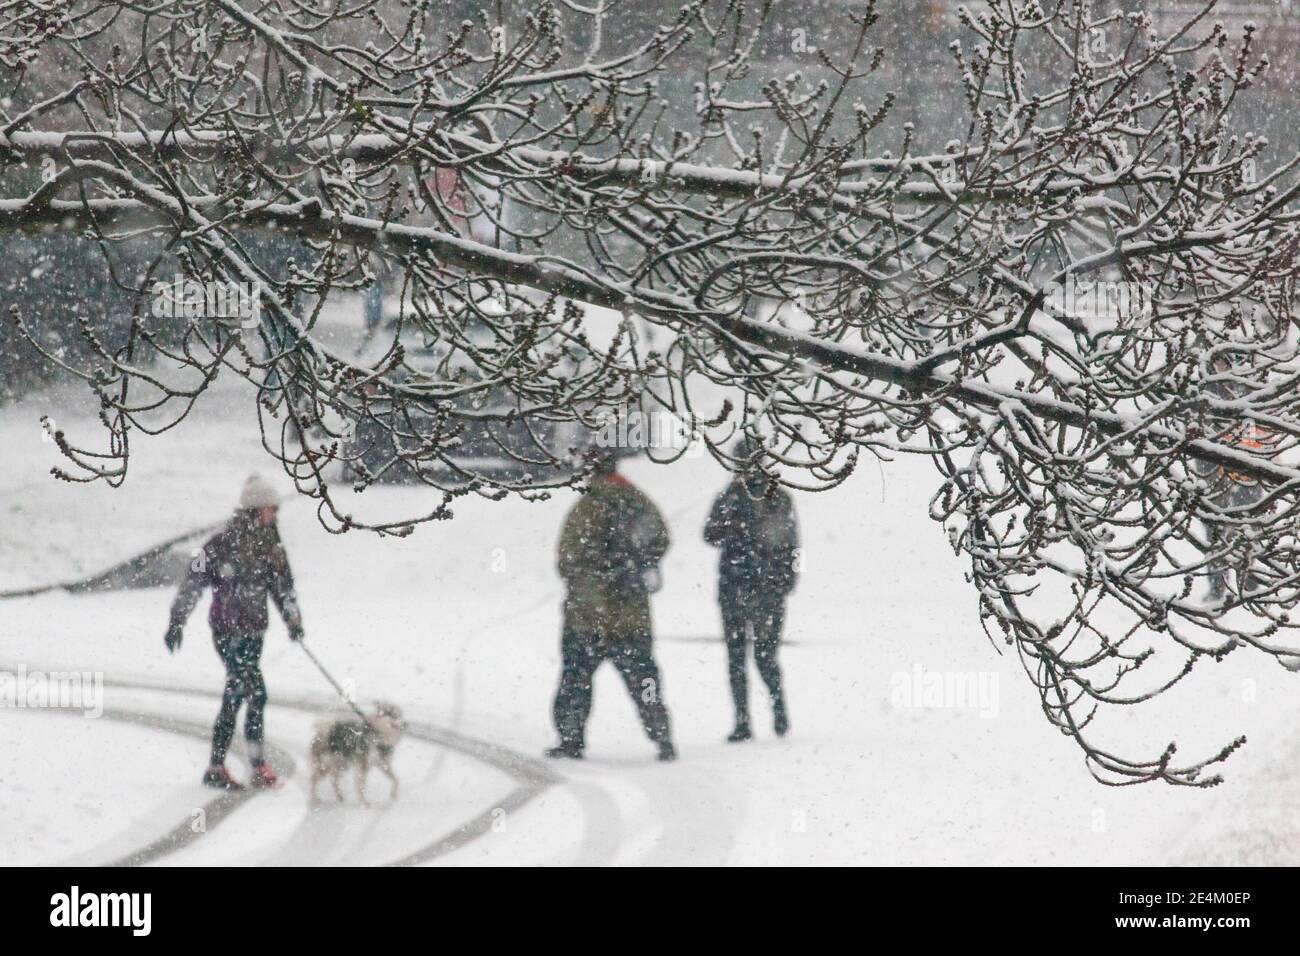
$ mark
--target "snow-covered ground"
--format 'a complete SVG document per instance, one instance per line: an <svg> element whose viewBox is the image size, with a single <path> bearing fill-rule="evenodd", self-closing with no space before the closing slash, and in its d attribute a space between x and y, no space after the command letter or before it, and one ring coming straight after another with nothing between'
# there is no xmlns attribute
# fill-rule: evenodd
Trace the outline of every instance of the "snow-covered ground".
<svg viewBox="0 0 1300 956"><path fill-rule="evenodd" d="M1092 782L1073 743L1049 728L1018 665L983 637L962 566L924 510L937 479L923 460L866 466L837 491L797 498L807 565L790 605L783 657L794 731L783 741L772 736L766 699L754 675L755 742L729 746L730 704L714 594L715 553L699 538L708 507L726 478L713 461L696 457L666 468L637 460L624 469L668 515L674 538L654 606L658 653L681 760L658 765L612 668L599 672L586 762L554 764L537 759L551 742L550 703L558 670L560 584L553 565L558 528L573 494L545 503L460 501L454 521L427 525L405 540L324 533L306 499L286 503L280 520L295 571L310 645L364 700L394 700L426 734L403 741L396 762L405 788L394 804L380 775L371 776L372 807L306 804L306 747L314 711L332 707L328 686L274 623L263 663L272 698L267 737L296 764L284 790L242 801L158 863L378 863L410 857L442 863L674 863L1095 864L1300 862L1299 677L1245 652L1206 666L1166 699L1108 718L1107 732L1145 754L1159 753L1175 729L1183 754L1202 754L1245 732L1251 744L1226 764L1227 783L1211 792L1148 786L1112 790ZM0 602L0 669L71 669L103 673L105 714L97 719L47 710L0 710L0 862L19 864L117 861L183 827L213 796L197 786L221 675L201 604L175 657L162 644L171 592L153 589L76 595L60 592ZM178 533L223 519L248 471L277 475L258 445L250 395L221 381L183 428L133 443L131 476L122 489L59 483L46 474L58 455L38 424L46 413L75 440L101 442L88 394L60 389L0 411L0 590L84 577ZM992 695L980 707L907 706L900 689L929 674L975 676ZM427 504L428 490L378 487L359 497L357 512L414 514Z"/></svg>

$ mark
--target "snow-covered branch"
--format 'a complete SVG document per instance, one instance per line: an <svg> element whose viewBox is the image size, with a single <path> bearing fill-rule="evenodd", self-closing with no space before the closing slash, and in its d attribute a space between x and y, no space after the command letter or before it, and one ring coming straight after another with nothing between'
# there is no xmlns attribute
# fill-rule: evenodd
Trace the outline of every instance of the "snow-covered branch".
<svg viewBox="0 0 1300 956"><path fill-rule="evenodd" d="M1190 760L1120 757L1092 739L1097 706L1146 699L1177 683L1197 661L1249 646L1287 663L1300 657L1289 612L1300 599L1299 333L1294 313L1300 237L1296 156L1271 156L1266 140L1236 127L1236 107L1263 75L1251 28L1232 38L1204 16L1164 37L1145 14L1093 16L1074 3L993 1L965 18L952 55L968 115L952 129L923 129L894 115L893 95L880 88L875 7L846 16L839 40L791 74L760 52L780 12L727 0L697 0L669 16L627 3L629 29L613 38L576 5L513 5L448 26L431 4L297 2L292 8L167 0L131 7L85 0L0 0L0 60L13 69L0 112L0 234L74 232L105 251L149 250L150 267L124 279L138 303L123 340L110 343L89 319L78 328L94 360L75 366L105 409L111 451L96 454L59 435L70 480L124 479L130 434L178 425L222 368L256 384L267 446L336 531L367 525L335 500L341 469L362 489L396 470L442 491L429 513L371 525L388 534L448 515L462 494L539 496L584 479L581 437L630 407L672 413L724 463L734 434L760 438L767 470L793 487L839 485L865 453L930 455L940 472L932 512L969 563L983 621L1019 653L1050 721L1078 740L1100 780L1202 784L1225 752ZM199 289L231 283L255 290L256 317L236 324L197 310L175 326L157 322L159 279L179 275ZM387 290L386 312L352 353L323 332L324 317L379 284ZM476 442L518 467L486 469L461 452ZM380 462L358 450L359 431L386 450ZM1094 37L1114 33L1102 56Z"/></svg>

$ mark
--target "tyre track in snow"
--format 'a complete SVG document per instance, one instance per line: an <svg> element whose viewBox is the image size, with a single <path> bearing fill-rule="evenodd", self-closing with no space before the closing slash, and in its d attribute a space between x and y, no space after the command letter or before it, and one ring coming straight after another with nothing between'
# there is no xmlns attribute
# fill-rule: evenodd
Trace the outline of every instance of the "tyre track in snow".
<svg viewBox="0 0 1300 956"><path fill-rule="evenodd" d="M202 829L195 830L191 817L183 820L164 835L140 848L101 865L108 867L129 867L146 865L192 844L204 836L254 795L256 791L245 790L223 792L202 805L194 807L192 812L201 812L204 825ZM212 733L211 725L147 712L104 708L100 716L105 719L136 726L140 726L207 741ZM291 755L284 749L267 740L265 747L275 767L289 778L297 767ZM54 709L46 712L57 714L78 715L75 710Z"/></svg>
<svg viewBox="0 0 1300 956"><path fill-rule="evenodd" d="M412 738L455 751L500 770L517 783L504 798L467 821L439 834L436 838L387 865L408 866L433 861L463 847L491 831L494 820L500 812L511 813L523 807L548 788L564 781L547 763L514 750L455 731L420 722L407 723L406 734ZM107 865L114 866L134 866L156 861L191 844L206 834L193 831L188 817L161 837ZM111 719L207 740L211 733L210 725L163 716L145 711L104 709L103 715ZM222 695L208 690L135 679L104 678L105 688L160 693L175 696L216 700ZM256 792L245 790L222 794L203 807L209 828L229 816ZM270 706L313 714L325 713L332 703L309 698L277 698ZM292 773L294 761L284 749L267 744L274 765Z"/></svg>

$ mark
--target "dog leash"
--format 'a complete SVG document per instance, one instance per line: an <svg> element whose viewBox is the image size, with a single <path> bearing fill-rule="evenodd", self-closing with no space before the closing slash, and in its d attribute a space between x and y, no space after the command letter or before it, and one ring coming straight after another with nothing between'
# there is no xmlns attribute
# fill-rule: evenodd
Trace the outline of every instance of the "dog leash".
<svg viewBox="0 0 1300 956"><path fill-rule="evenodd" d="M332 676L315 655L305 644L301 639L294 642L303 650L313 664L330 684L338 695L361 720L368 726L373 727L370 720L345 691L339 682Z"/></svg>

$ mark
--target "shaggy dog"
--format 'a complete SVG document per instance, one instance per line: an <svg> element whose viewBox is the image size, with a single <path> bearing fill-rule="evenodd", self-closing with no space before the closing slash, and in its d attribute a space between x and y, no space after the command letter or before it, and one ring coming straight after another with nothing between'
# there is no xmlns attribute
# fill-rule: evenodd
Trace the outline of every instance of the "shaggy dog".
<svg viewBox="0 0 1300 956"><path fill-rule="evenodd" d="M398 782L391 765L392 754L403 730L401 712L394 704L378 703L375 708L374 715L364 721L357 717L346 717L324 720L317 724L310 751L312 768L310 783L310 799L313 804L318 803L317 788L322 776L329 775L338 801L344 800L339 780L340 775L349 765L355 769L358 799L363 805L367 803L365 791L366 780L372 760L391 781L391 797L397 798Z"/></svg>

